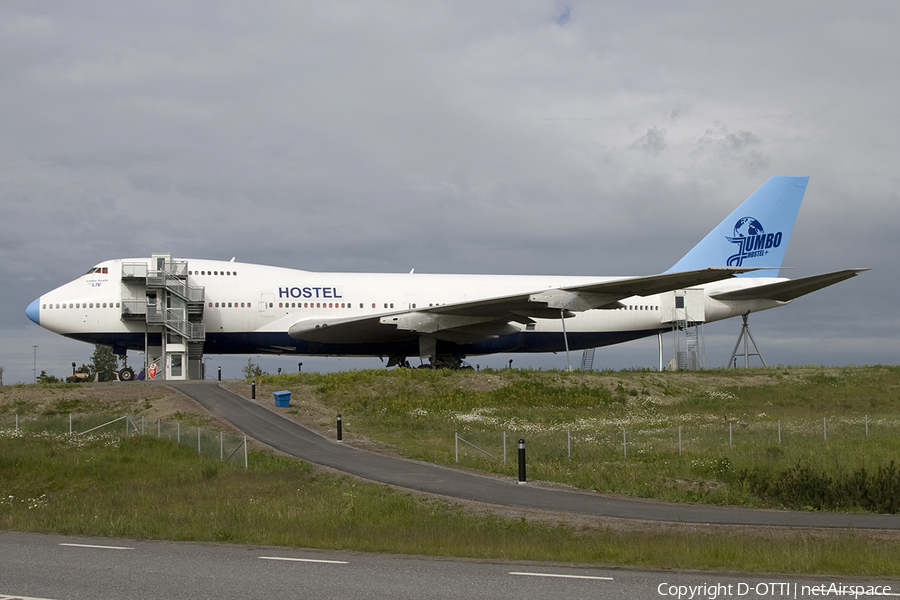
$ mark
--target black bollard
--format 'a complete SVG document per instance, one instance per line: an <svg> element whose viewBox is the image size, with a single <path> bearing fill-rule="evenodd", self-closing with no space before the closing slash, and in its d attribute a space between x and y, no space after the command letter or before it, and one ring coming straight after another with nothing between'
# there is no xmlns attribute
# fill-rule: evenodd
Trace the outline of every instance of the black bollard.
<svg viewBox="0 0 900 600"><path fill-rule="evenodd" d="M519 439L518 444L518 484L526 484L526 474L525 451L525 439Z"/></svg>
<svg viewBox="0 0 900 600"><path fill-rule="evenodd" d="M254 400L256 399L256 383L254 380L251 384L251 399Z"/></svg>
<svg viewBox="0 0 900 600"><path fill-rule="evenodd" d="M337 417L337 439L338 441L342 441L342 419L340 414L338 414Z"/></svg>
<svg viewBox="0 0 900 600"><path fill-rule="evenodd" d="M218 368L218 381L221 381L222 379L222 370L220 365Z"/></svg>

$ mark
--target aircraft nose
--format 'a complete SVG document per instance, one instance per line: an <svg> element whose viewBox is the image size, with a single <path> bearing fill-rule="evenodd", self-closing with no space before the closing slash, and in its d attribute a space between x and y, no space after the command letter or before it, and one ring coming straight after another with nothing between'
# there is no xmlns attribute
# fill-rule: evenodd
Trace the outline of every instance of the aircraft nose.
<svg viewBox="0 0 900 600"><path fill-rule="evenodd" d="M26 314L28 318L36 324L40 325L40 298L33 300L26 309Z"/></svg>

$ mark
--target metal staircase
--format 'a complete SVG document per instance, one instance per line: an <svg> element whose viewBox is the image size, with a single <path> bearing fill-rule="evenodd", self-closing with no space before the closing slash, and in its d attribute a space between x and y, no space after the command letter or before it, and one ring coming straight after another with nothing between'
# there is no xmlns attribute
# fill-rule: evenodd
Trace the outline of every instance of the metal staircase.
<svg viewBox="0 0 900 600"><path fill-rule="evenodd" d="M594 356L596 348L588 348L583 351L583 354L581 366L581 370L584 371L592 370L593 366Z"/></svg>
<svg viewBox="0 0 900 600"><path fill-rule="evenodd" d="M149 270L146 263L122 263L122 279L132 292L132 297L122 297L122 319L144 321L149 325L162 326L193 343L205 341L205 325L202 321L205 299L205 291L203 287L189 285L187 281L187 261L167 261L161 264L163 270ZM154 303L147 292L158 292ZM162 290L166 294L158 294ZM166 307L160 307L164 303Z"/></svg>
<svg viewBox="0 0 900 600"><path fill-rule="evenodd" d="M701 353L700 334L700 327L698 324L685 321L675 322L675 350L676 368L679 370L696 370L701 367L700 360Z"/></svg>
<svg viewBox="0 0 900 600"><path fill-rule="evenodd" d="M171 260L167 254L154 254L150 264L142 262L122 263L122 282L124 286L121 317L123 321L142 321L146 327L145 357L148 365L160 359L165 364L168 356L172 356L172 377L183 378L185 357L192 376L202 377L201 363L207 328L203 322L205 299L205 288L190 285L188 279L188 262ZM150 336L161 335L160 343L152 342ZM151 346L155 349L151 357Z"/></svg>

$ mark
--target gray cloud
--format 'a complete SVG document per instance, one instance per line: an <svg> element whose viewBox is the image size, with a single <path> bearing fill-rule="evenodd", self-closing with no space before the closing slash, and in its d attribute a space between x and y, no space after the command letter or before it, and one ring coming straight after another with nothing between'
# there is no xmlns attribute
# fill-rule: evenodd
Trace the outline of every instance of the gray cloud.
<svg viewBox="0 0 900 600"><path fill-rule="evenodd" d="M668 145L666 141L666 130L655 127L647 130L647 133L636 140L629 146L630 149L639 150L651 156L657 156L665 150Z"/></svg>

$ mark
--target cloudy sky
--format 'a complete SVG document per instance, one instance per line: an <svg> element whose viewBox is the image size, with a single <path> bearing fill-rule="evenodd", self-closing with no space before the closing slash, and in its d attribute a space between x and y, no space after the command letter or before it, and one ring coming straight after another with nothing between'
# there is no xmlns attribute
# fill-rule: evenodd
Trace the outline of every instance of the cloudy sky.
<svg viewBox="0 0 900 600"><path fill-rule="evenodd" d="M70 362L88 362L93 347L56 336L27 321L23 310L33 299L106 259L165 251L177 256L231 259L311 270L608 275L643 275L664 271L772 174L809 175L810 182L785 261L793 278L853 266L874 270L780 309L751 316L751 327L769 364L898 364L900 323L893 308L900 266L900 119L896 116L900 89L900 5L895 2L564 2L555 0L395 2L50 2L9 0L0 4L0 359L5 383L32 380L36 344L37 369L63 376ZM655 339L599 350L594 367L656 366ZM707 364L725 363L740 329L739 319L706 327ZM264 369L295 368L299 360L319 370L379 365L378 360L262 358ZM565 356L515 356L515 366L565 367ZM211 357L210 364L238 365L247 359ZM505 365L507 356L471 360L484 365Z"/></svg>

